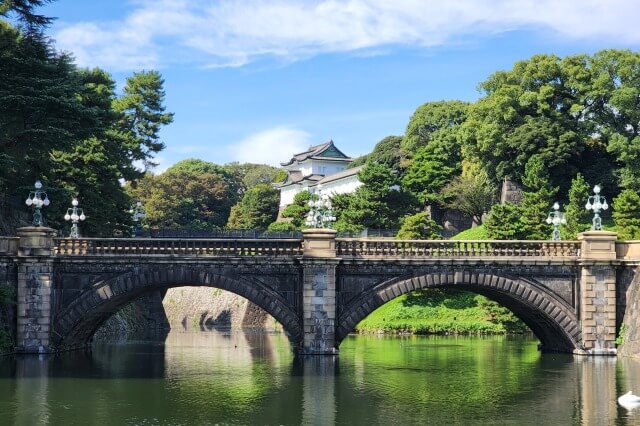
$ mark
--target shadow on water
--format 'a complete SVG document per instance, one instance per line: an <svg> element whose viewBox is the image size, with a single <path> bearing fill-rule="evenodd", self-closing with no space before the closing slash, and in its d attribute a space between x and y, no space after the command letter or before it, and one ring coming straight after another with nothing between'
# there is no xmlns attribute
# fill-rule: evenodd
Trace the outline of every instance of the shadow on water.
<svg viewBox="0 0 640 426"><path fill-rule="evenodd" d="M204 332L171 332L165 342L137 342L97 345L89 352L72 352L58 355L6 358L0 362L0 411L3 424L282 424L356 425L433 424L625 424L640 424L640 411L627 411L616 403L617 396L629 390L640 390L640 361L610 358L590 358L538 353L535 341L517 338L391 337L349 337L342 346L340 356L293 356L287 339L283 334L249 331L215 330Z"/></svg>

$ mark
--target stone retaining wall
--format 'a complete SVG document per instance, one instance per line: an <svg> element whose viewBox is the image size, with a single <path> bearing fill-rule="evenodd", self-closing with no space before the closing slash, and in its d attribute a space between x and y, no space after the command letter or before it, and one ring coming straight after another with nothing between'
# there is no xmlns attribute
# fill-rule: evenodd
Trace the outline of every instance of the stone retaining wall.
<svg viewBox="0 0 640 426"><path fill-rule="evenodd" d="M172 328L179 327L187 328L196 327L205 328L228 327L252 327L273 329L276 325L276 321L263 310L244 298L233 293L216 288L206 287L179 287L168 289L163 300L164 311Z"/></svg>
<svg viewBox="0 0 640 426"><path fill-rule="evenodd" d="M628 284L622 281L622 285L619 290L625 297L618 297L619 301L623 300L627 303L624 315L621 320L624 327L624 333L622 333L623 343L618 349L618 354L622 356L627 356L640 357L640 267L638 267L632 280L627 280ZM630 275L634 272L630 270L624 272L625 275Z"/></svg>

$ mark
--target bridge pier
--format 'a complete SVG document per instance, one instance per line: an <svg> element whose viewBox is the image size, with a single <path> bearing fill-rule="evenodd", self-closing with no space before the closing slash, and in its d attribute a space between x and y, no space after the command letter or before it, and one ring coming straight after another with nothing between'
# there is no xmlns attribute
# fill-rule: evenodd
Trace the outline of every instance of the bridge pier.
<svg viewBox="0 0 640 426"><path fill-rule="evenodd" d="M16 352L25 353L45 353L52 352L50 345L51 323L51 304L53 277L54 240L55 231L49 228L39 227L24 227L17 230L17 234L19 238L18 255L17 308Z"/></svg>
<svg viewBox="0 0 640 426"><path fill-rule="evenodd" d="M302 263L303 271L302 306L303 338L298 353L312 355L337 355L338 351L335 339L336 321L336 268L340 260L336 258L335 239L336 231L328 229L311 229L303 231L304 239L304 247Z"/></svg>
<svg viewBox="0 0 640 426"><path fill-rule="evenodd" d="M617 233L605 231L588 231L577 235L581 243L580 266L581 266L579 315L582 338L582 347L575 349L575 353L585 355L616 355L616 243Z"/></svg>

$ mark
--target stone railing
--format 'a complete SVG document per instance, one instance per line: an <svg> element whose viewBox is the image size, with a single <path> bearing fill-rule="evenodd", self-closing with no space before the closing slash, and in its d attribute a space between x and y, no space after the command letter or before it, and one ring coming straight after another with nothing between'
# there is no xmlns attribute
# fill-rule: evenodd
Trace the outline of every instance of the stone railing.
<svg viewBox="0 0 640 426"><path fill-rule="evenodd" d="M621 260L634 261L640 262L640 241L617 241L615 246L616 250L617 258Z"/></svg>
<svg viewBox="0 0 640 426"><path fill-rule="evenodd" d="M575 258L579 257L581 244L579 241L507 241L503 240L477 241L451 240L376 240L372 239L366 240L337 238L336 243L337 256L345 258L352 257L358 258L379 257L391 258L460 257L552 257Z"/></svg>
<svg viewBox="0 0 640 426"><path fill-rule="evenodd" d="M19 237L0 237L0 256L13 256L17 255L18 251L19 243Z"/></svg>
<svg viewBox="0 0 640 426"><path fill-rule="evenodd" d="M55 239L55 254L61 256L105 256L109 255L124 256L153 255L182 256L293 256L302 254L302 239L177 239L139 238L121 239L83 238L77 239L65 238L63 239Z"/></svg>

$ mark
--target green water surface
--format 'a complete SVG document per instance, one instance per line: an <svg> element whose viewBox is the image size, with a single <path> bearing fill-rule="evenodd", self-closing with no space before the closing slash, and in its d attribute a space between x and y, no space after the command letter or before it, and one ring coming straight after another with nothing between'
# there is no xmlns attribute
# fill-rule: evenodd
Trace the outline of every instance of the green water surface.
<svg viewBox="0 0 640 426"><path fill-rule="evenodd" d="M628 411L616 403L617 396L631 389L640 394L640 362L627 359L578 357L537 352L537 340L524 337L399 337L351 336L341 345L339 357L294 357L285 335L269 333L213 330L204 332L171 332L165 342L142 342L100 345L85 353L67 353L55 356L6 357L0 360L0 424L5 425L314 425L451 425L575 425L640 424L640 410Z"/></svg>

